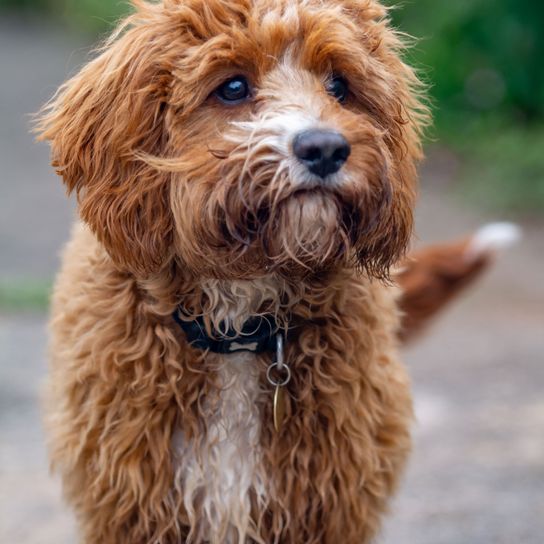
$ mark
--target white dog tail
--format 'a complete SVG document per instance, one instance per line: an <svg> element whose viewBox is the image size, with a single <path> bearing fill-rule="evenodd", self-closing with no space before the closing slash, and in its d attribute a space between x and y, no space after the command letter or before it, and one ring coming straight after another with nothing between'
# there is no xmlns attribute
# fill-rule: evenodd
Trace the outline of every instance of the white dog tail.
<svg viewBox="0 0 544 544"><path fill-rule="evenodd" d="M467 257L473 259L486 254L493 254L510 247L520 241L522 237L522 230L518 225L508 222L498 222L488 224L479 229L472 237L467 249Z"/></svg>

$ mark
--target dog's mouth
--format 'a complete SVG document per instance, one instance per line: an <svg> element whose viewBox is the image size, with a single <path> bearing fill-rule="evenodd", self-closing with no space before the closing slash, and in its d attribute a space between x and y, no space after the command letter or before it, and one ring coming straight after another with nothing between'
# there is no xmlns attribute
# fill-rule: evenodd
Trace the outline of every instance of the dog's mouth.
<svg viewBox="0 0 544 544"><path fill-rule="evenodd" d="M318 207L326 207L333 206L339 208L343 208L350 205L347 200L338 187L319 184L320 185L311 185L295 187L284 193L279 201L282 206L291 206L297 202L299 206Z"/></svg>
<svg viewBox="0 0 544 544"><path fill-rule="evenodd" d="M326 231L328 237L334 236L335 232L341 230L347 235L353 229L360 215L348 196L337 187L321 184L293 187L284 191L279 198L273 198L257 210L250 230L255 234L264 233L266 237L284 236L291 236L300 241L314 239L317 233Z"/></svg>
<svg viewBox="0 0 544 544"><path fill-rule="evenodd" d="M217 240L218 246L230 251L229 260L246 274L254 274L256 269L276 272L291 277L303 275L342 265L351 253L356 240L359 214L346 196L337 188L322 185L284 186L281 192L268 194L266 198L257 198L254 207L247 202L237 208L222 208L226 213L221 225L222 243ZM238 205L240 200L233 199Z"/></svg>
<svg viewBox="0 0 544 544"><path fill-rule="evenodd" d="M267 224L264 231L264 244L269 250L269 254L281 261L303 264L308 270L330 265L332 261L347 251L351 244L349 230L352 226L351 210L336 192L324 187L313 187L311 188L300 188L291 192L276 208L271 209Z"/></svg>
<svg viewBox="0 0 544 544"><path fill-rule="evenodd" d="M309 186L307 187L297 188L290 193L289 198L293 198L301 200L304 199L310 199L320 197L327 197L334 198L336 194L331 188L320 186Z"/></svg>
<svg viewBox="0 0 544 544"><path fill-rule="evenodd" d="M345 214L351 215L354 211L354 207L349 198L337 188L329 186L318 185L313 186L297 188L288 194L283 201L284 206L291 207L291 209L307 209L313 211L316 221L324 213L330 216L339 216L336 218L340 221Z"/></svg>

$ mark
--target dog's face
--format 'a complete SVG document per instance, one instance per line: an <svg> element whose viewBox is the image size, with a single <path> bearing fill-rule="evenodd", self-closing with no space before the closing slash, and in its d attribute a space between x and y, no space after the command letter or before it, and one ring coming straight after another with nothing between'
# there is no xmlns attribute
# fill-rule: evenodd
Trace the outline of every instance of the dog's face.
<svg viewBox="0 0 544 544"><path fill-rule="evenodd" d="M425 115L417 96L417 79L398 57L400 44L384 19L385 9L370 0L166 0L159 4L139 4L124 33L108 42L101 55L65 86L42 120L43 135L53 141L55 164L70 188L78 191L81 212L116 262L141 276L153 273L174 259L187 270L207 277L249 278L272 272L297 277L340 266L359 265L374 276L383 276L405 248L411 232L416 162L420 155L419 130Z"/></svg>

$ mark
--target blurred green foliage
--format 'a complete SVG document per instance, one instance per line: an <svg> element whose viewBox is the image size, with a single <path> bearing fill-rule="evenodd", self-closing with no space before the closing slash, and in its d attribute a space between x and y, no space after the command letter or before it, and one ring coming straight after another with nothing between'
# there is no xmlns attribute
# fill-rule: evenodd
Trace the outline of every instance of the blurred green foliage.
<svg viewBox="0 0 544 544"><path fill-rule="evenodd" d="M0 311L42 311L48 308L50 294L52 290L52 282L45 280L41 281L35 280L2 280L0 283Z"/></svg>
<svg viewBox="0 0 544 544"><path fill-rule="evenodd" d="M506 212L542 213L544 206L544 3L533 0L457 0L446 2L431 0L411 0L391 12L394 20L403 31L419 39L409 53L410 58L429 83L434 106L436 128L435 138L453 149L464 158L458 188L460 194L481 206Z"/></svg>
<svg viewBox="0 0 544 544"><path fill-rule="evenodd" d="M472 111L500 113L520 122L535 122L544 118L544 3L533 0L455 0L449 1L423 0L411 0L393 11L393 16L399 27L420 40L411 54L426 74L432 85L431 91L440 110L459 111Z"/></svg>
<svg viewBox="0 0 544 544"><path fill-rule="evenodd" d="M418 38L408 56L429 84L433 102L436 127L435 138L451 147L464 158L458 187L460 192L481 207L516 212L542 212L544 205L544 3L533 0L410 0L401 5L391 1L393 21L405 32Z"/></svg>
<svg viewBox="0 0 544 544"><path fill-rule="evenodd" d="M513 216L530 214L535 217L541 217L544 210L544 125L532 124L526 125L514 124L506 118L473 116L462 129L447 131L443 128L441 141L445 142L463 158L455 189L458 195L481 208Z"/></svg>
<svg viewBox="0 0 544 544"><path fill-rule="evenodd" d="M429 83L436 123L434 138L442 141L463 155L467 166L463 175L471 181L460 186L472 188L465 193L474 196L491 191L500 197L489 199L497 206L507 208L544 209L544 3L537 0L383 0L394 8L391 13L395 23L401 30L418 38L408 54L410 62L419 67L420 74ZM46 11L84 31L96 34L111 28L118 17L130 9L128 0L0 0L0 8Z"/></svg>
<svg viewBox="0 0 544 544"><path fill-rule="evenodd" d="M113 27L118 18L130 10L130 0L0 0L0 10L14 10L31 13L36 12L46 13L62 20L77 29L90 34L96 34L101 33Z"/></svg>

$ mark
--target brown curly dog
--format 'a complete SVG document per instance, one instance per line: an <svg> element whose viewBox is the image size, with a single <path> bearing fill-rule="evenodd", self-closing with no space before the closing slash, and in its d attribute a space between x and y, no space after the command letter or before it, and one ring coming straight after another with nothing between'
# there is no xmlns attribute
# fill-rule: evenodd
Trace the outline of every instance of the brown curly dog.
<svg viewBox="0 0 544 544"><path fill-rule="evenodd" d="M386 9L373 0L168 0L152 3L134 1L136 12L124 21L91 62L61 88L42 113L38 130L52 145L54 165L69 190L77 193L81 219L67 248L53 297L48 394L48 428L53 465L62 474L67 498L76 510L83 542L111 544L222 543L368 543L376 533L409 453L412 412L408 378L397 356L399 313L389 271L403 254L411 237L417 162L421 158L420 133L428 118L417 77L398 55L404 45L389 25Z"/></svg>

